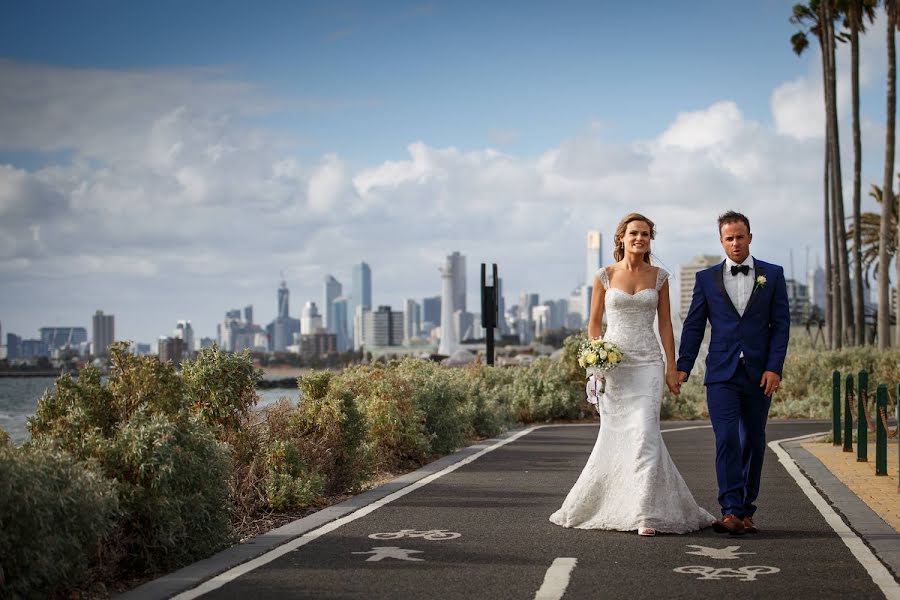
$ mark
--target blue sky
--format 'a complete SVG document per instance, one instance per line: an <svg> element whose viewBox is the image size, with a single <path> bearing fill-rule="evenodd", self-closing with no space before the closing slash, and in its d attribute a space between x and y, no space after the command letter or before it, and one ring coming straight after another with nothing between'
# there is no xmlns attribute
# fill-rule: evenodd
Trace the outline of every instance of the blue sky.
<svg viewBox="0 0 900 600"><path fill-rule="evenodd" d="M178 319L192 319L200 335L211 336L226 309L253 303L261 321L274 317L278 272L285 270L295 315L308 299L321 303L321 281L329 272L349 286L350 265L363 259L372 264L375 302L400 307L404 298L437 294L441 257L457 249L469 257L469 296L474 304L477 262L499 262L510 305L526 290L548 299L567 296L580 281L585 231L598 227L608 239L621 213L640 209L659 222L658 255L672 269L696 254L716 251L715 215L731 207L747 211L755 228L754 254L781 264L820 248L821 112L816 51L797 59L789 47L791 2L758 0L751 2L427 2L259 2L9 1L0 6L0 209L6 241L0 244L0 320L4 330L32 337L42 325L86 325L97 307L117 315L117 334L144 342L169 333ZM883 30L878 23L863 44L864 199L871 181L880 183L883 130ZM842 107L842 139L850 141L846 101ZM847 99L845 67L840 88Z"/></svg>

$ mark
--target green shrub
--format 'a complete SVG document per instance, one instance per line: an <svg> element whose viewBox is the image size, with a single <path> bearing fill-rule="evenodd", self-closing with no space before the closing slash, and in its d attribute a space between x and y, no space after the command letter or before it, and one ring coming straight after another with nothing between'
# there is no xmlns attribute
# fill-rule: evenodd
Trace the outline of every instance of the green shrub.
<svg viewBox="0 0 900 600"><path fill-rule="evenodd" d="M8 446L0 449L0 563L4 569L7 583L0 591L0 597L45 597L56 595L87 584L92 569L98 568L102 542L113 530L118 512L118 504L114 483L103 478L97 471L62 452L36 448L13 448Z"/></svg>
<svg viewBox="0 0 900 600"><path fill-rule="evenodd" d="M154 573L200 558L231 541L228 514L228 480L230 469L227 447L216 440L212 430L188 412L192 403L186 385L170 363L161 363L154 357L139 357L128 354L123 343L110 347L111 368L108 385L103 386L98 371L87 367L76 382L66 375L40 400L35 415L28 422L32 447L63 450L79 461L93 464L109 480L115 481L120 508L115 536L111 536L106 552L112 562L111 569L123 576Z"/></svg>
<svg viewBox="0 0 900 600"><path fill-rule="evenodd" d="M466 418L471 424L472 433L478 437L483 438L496 436L515 423L513 385L515 370L477 364L472 364L459 374L466 386L465 396L466 400L463 410Z"/></svg>
<svg viewBox="0 0 900 600"><path fill-rule="evenodd" d="M412 401L424 417L424 426L428 439L430 453L446 454L454 451L463 445L473 434L471 422L465 409L467 388L464 378L465 370L447 368L433 362L419 359L407 358L390 368L396 375L410 387Z"/></svg>
<svg viewBox="0 0 900 600"><path fill-rule="evenodd" d="M258 401L256 386L262 377L262 371L253 367L252 359L248 350L240 354L223 352L215 345L201 350L194 361L186 361L182 366L182 376L189 399L190 407L202 422L230 430L237 430Z"/></svg>
<svg viewBox="0 0 900 600"><path fill-rule="evenodd" d="M562 361L555 361L548 358L539 358L526 368L520 368L515 371L513 385L517 420L522 423L545 422L557 419L577 419L586 417L590 408L584 400L584 379L576 384L569 379L571 372L569 365Z"/></svg>
<svg viewBox="0 0 900 600"><path fill-rule="evenodd" d="M324 490L325 480L304 461L297 447L288 442L279 440L274 442L267 453L265 486L269 506L275 510L284 510L308 506L320 497Z"/></svg>

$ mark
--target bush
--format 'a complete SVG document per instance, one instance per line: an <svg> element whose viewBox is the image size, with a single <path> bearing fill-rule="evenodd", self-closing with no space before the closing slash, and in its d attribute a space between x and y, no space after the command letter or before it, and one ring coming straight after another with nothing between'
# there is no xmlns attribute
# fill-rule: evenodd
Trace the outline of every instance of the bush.
<svg viewBox="0 0 900 600"><path fill-rule="evenodd" d="M545 422L557 419L575 419L584 418L588 413L589 408L584 397L584 381L583 377L577 385L570 380L571 368L563 361L556 361L546 358L539 358L526 368L516 369L512 388L515 399L516 420L523 423Z"/></svg>
<svg viewBox="0 0 900 600"><path fill-rule="evenodd" d="M269 506L276 511L308 506L318 499L324 490L324 478L307 465L296 446L284 441L274 441L269 449L266 459L267 471L265 481L266 493Z"/></svg>
<svg viewBox="0 0 900 600"><path fill-rule="evenodd" d="M391 370L410 387L412 402L424 417L424 427L427 435L430 453L447 454L462 446L473 435L472 424L465 410L467 387L464 378L465 371L457 369L449 369L433 362L419 359L406 358Z"/></svg>
<svg viewBox="0 0 900 600"><path fill-rule="evenodd" d="M102 386L98 370L87 367L76 382L66 375L60 378L55 389L47 392L39 402L35 416L28 420L32 447L65 451L81 462L94 464L106 479L114 481L120 507L115 535L110 537L107 552L119 577L154 573L203 557L231 541L228 517L228 478L230 466L227 448L216 440L212 430L188 412L192 404L186 385L170 363L161 363L154 357L139 357L128 354L122 343L110 347L111 367L108 386Z"/></svg>
<svg viewBox="0 0 900 600"><path fill-rule="evenodd" d="M204 423L235 431L247 418L258 401L256 386L262 377L262 371L253 367L252 358L248 350L240 354L223 352L216 345L201 350L194 361L187 361L182 366L182 376L192 412Z"/></svg>
<svg viewBox="0 0 900 600"><path fill-rule="evenodd" d="M48 597L87 584L92 569L98 568L101 544L115 526L119 508L114 483L103 478L96 470L78 462L67 454L57 451L33 448L18 449L7 446L0 449L0 563L4 569L7 582L0 592L4 597Z"/></svg>

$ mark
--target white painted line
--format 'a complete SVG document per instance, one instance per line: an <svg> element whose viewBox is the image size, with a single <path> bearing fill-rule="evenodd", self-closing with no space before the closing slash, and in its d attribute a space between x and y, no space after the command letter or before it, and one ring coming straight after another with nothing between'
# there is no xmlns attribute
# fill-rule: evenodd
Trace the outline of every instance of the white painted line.
<svg viewBox="0 0 900 600"><path fill-rule="evenodd" d="M262 555L216 576L196 587L173 597L177 600L189 600L219 588L239 577L288 553L295 550L344 525L362 517L395 500L467 464L494 450L514 441L535 430L547 425L539 425L521 431L486 448L454 464L449 466L356 511L309 532Z"/></svg>
<svg viewBox="0 0 900 600"><path fill-rule="evenodd" d="M890 573L852 529L849 528L835 511L802 473L796 463L782 447L783 443L823 436L826 432L773 441L767 445L775 452L785 469L794 478L798 485L863 567L888 600L900 600L900 585L894 579Z"/></svg>
<svg viewBox="0 0 900 600"><path fill-rule="evenodd" d="M535 600L558 600L562 598L569 584L571 573L577 563L577 558L561 557L557 557L553 562L547 571L540 589L535 594Z"/></svg>

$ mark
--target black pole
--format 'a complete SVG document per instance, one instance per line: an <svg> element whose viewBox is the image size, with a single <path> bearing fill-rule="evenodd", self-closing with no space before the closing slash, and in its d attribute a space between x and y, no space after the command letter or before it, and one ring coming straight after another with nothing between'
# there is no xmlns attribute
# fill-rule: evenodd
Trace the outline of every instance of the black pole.
<svg viewBox="0 0 900 600"><path fill-rule="evenodd" d="M486 264L481 262L481 294L482 306L481 317L482 325L485 329L486 341L486 359L488 365L494 365L494 333L498 323L497 314L498 310L497 287L497 264L492 264L492 278L490 287L487 285L486 274Z"/></svg>

